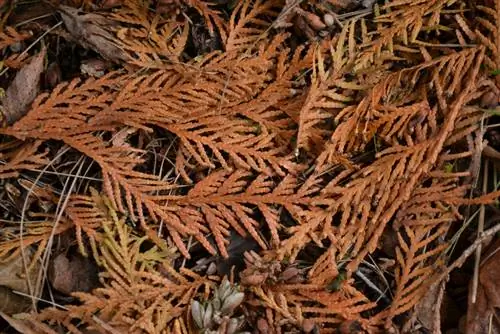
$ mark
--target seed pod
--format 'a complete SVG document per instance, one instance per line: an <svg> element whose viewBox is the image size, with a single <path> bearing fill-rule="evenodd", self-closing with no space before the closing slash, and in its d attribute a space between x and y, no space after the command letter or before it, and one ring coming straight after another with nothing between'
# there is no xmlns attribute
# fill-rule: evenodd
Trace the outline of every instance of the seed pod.
<svg viewBox="0 0 500 334"><path fill-rule="evenodd" d="M233 294L234 292L238 292L237 291L230 287L228 288L223 292L223 294L222 292L220 297L221 301L223 301Z"/></svg>
<svg viewBox="0 0 500 334"><path fill-rule="evenodd" d="M311 27L312 28L317 31L321 30L326 28L326 26L322 21L320 17L314 14L309 12L303 11L302 14Z"/></svg>
<svg viewBox="0 0 500 334"><path fill-rule="evenodd" d="M281 280L286 281L287 281L293 278L299 274L301 272L295 267L289 267L281 273L280 278Z"/></svg>
<svg viewBox="0 0 500 334"><path fill-rule="evenodd" d="M347 320L343 322L342 322L338 328L338 333L343 334L358 333L362 333L362 328L361 324L357 321L353 320Z"/></svg>
<svg viewBox="0 0 500 334"><path fill-rule="evenodd" d="M218 288L219 295L222 301L223 300L225 295L226 297L228 292L230 293L231 286L229 281L226 279L224 279L221 283L219 289Z"/></svg>
<svg viewBox="0 0 500 334"><path fill-rule="evenodd" d="M203 320L204 310L200 303L198 301L194 300L192 303L191 308L191 313L194 321L198 328L202 329L203 327Z"/></svg>
<svg viewBox="0 0 500 334"><path fill-rule="evenodd" d="M494 107L498 106L500 98L493 91L489 91L483 95L480 101L480 103L481 107L491 109L496 108Z"/></svg>
<svg viewBox="0 0 500 334"><path fill-rule="evenodd" d="M235 334L239 328L240 326L240 321L238 321L238 319L233 318L231 319L230 320L228 326L227 324L226 334Z"/></svg>
<svg viewBox="0 0 500 334"><path fill-rule="evenodd" d="M214 309L215 310L217 311L221 309L222 305L222 302L218 295L216 294L212 300L211 303Z"/></svg>
<svg viewBox="0 0 500 334"><path fill-rule="evenodd" d="M247 275L241 277L241 283L245 285L257 286L263 284L266 280L268 276L267 274L263 273L256 273L254 274Z"/></svg>
<svg viewBox="0 0 500 334"><path fill-rule="evenodd" d="M213 307L211 303L209 303L206 307L203 317L203 327L201 328L210 328L210 327L212 323Z"/></svg>
<svg viewBox="0 0 500 334"><path fill-rule="evenodd" d="M104 9L109 9L121 6L123 1L121 0L104 0L100 2L100 7Z"/></svg>
<svg viewBox="0 0 500 334"><path fill-rule="evenodd" d="M232 314L233 311L241 304L243 300L245 295L241 292L238 292L231 295L227 298L224 301L224 303L221 309L221 312L225 314Z"/></svg>
<svg viewBox="0 0 500 334"><path fill-rule="evenodd" d="M53 88L58 84L61 82L62 75L60 67L57 62L53 62L49 64L45 73L45 83L48 88Z"/></svg>

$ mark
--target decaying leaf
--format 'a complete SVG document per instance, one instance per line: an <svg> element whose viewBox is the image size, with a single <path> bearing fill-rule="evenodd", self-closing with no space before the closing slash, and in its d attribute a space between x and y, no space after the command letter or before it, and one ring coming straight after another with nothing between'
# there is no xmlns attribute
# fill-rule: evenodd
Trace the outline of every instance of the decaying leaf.
<svg viewBox="0 0 500 334"><path fill-rule="evenodd" d="M18 319L14 318L3 312L0 312L0 317L2 317L9 325L20 333L27 334L38 334L38 332L34 329L28 323L21 319Z"/></svg>
<svg viewBox="0 0 500 334"><path fill-rule="evenodd" d="M467 317L466 333L470 334L483 333L500 334L500 320L498 316L500 307L500 241L498 237L492 244L487 252L483 256L483 262L481 265L479 275L479 283L477 289L477 298L475 303L469 302Z"/></svg>
<svg viewBox="0 0 500 334"><path fill-rule="evenodd" d="M49 280L52 286L58 291L68 295L74 292L89 292L96 287L98 282L97 275L97 268L89 259L79 255L68 257L62 253L52 259L49 268Z"/></svg>
<svg viewBox="0 0 500 334"><path fill-rule="evenodd" d="M0 254L19 255L19 234L42 255L66 253L47 259L51 291L71 294L63 308L45 304L23 318L40 332L64 331L70 333L191 333L198 329L226 334L255 329L269 333L402 333L402 321L415 317L408 331L417 326L438 330L437 306L442 295L429 290L431 284L444 281L442 269L465 204L492 204L500 191L471 200L472 174L479 164L473 141L482 142L481 128L492 126L483 109L494 107L495 73L500 67L498 49L500 1L432 0L367 1L335 0L288 1L268 0L182 0L150 1L111 1L71 0L72 5L114 7L97 15L62 6L59 11L73 38L59 39L60 28L43 36L50 50L49 61L61 64L62 81L35 99L28 114L1 133L17 138L23 150L0 146L0 175L11 185L21 169L27 182L11 188L13 198L24 203L0 222ZM93 50L116 62L109 72L106 64L74 60L75 42L92 50L83 57L91 59ZM97 264L101 287L84 286L93 272L73 250L78 250ZM40 210L41 187L55 188L46 210ZM218 42L222 49L212 52L205 38ZM24 216L24 224L17 224L19 212ZM36 145L25 147L27 140L36 140ZM242 258L247 268L239 273ZM495 291L487 285L487 297ZM62 246L65 237L73 240Z"/></svg>
<svg viewBox="0 0 500 334"><path fill-rule="evenodd" d="M37 299L40 295L40 291L35 291L38 272L40 267L36 261L29 271L26 275L26 270L30 265L25 263L22 256L7 259L6 262L0 262L0 311L10 315L22 312L29 310L32 305L32 301L29 297L25 297L19 294L13 293L16 291L28 296L33 296ZM31 261L32 257L34 253L31 248L25 250L24 254L27 261Z"/></svg>
<svg viewBox="0 0 500 334"><path fill-rule="evenodd" d="M2 99L2 109L3 123L8 125L12 124L24 116L27 112L31 104L39 92L40 76L44 67L44 60L46 52L44 47L30 62L30 63L21 68L10 85L6 90L5 95Z"/></svg>
<svg viewBox="0 0 500 334"><path fill-rule="evenodd" d="M441 327L441 310L445 285L443 281L434 285L429 288L424 296L420 301L415 308L415 311L411 320L406 324L408 329L414 328L415 320L425 329L432 333L437 333Z"/></svg>
<svg viewBox="0 0 500 334"><path fill-rule="evenodd" d="M117 46L112 34L104 28L113 24L113 21L107 19L103 16L97 14L89 13L86 14L81 12L77 9L67 6L61 5L58 10L68 31L69 31L73 38L84 47L95 51L103 56L103 57L116 62L128 60L125 52Z"/></svg>

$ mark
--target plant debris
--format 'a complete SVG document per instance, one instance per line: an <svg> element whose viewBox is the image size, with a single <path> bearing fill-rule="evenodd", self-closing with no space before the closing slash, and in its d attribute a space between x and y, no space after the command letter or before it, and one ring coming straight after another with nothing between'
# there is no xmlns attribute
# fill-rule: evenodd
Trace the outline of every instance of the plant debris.
<svg viewBox="0 0 500 334"><path fill-rule="evenodd" d="M32 60L18 71L14 79L5 92L5 95L2 99L2 113L3 123L10 125L25 115L28 111L32 103L40 91L40 78L44 68L44 61L46 53L45 49L42 49Z"/></svg>
<svg viewBox="0 0 500 334"><path fill-rule="evenodd" d="M2 324L9 332L40 333L404 333L411 332L480 333L498 329L494 313L499 306L495 252L480 251L500 228L498 176L500 72L500 0L411 0L386 1L364 0L211 0L45 0L41 2L0 2L0 81L3 121L0 130L0 268L4 273L0 286ZM468 291L477 292L476 303L467 303Z"/></svg>

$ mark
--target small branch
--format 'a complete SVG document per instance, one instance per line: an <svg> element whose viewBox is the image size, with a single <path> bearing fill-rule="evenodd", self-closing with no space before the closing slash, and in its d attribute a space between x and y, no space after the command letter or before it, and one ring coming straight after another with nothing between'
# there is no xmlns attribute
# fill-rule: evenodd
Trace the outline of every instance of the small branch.
<svg viewBox="0 0 500 334"><path fill-rule="evenodd" d="M480 243L476 250L475 255L474 271L472 284L471 303L475 304L477 296L477 290L479 278L479 269L481 258L482 245ZM485 205L481 205L480 209L478 227L478 238L482 234L484 230L485 212ZM487 191L488 179L488 163L487 159L484 163L483 184L482 190L484 195Z"/></svg>
<svg viewBox="0 0 500 334"><path fill-rule="evenodd" d="M484 232L480 234L480 236L475 240L473 244L466 249L458 259L457 259L440 274L435 282L439 282L448 276L453 270L462 266L469 256L471 256L482 243L500 231L500 224L497 224Z"/></svg>

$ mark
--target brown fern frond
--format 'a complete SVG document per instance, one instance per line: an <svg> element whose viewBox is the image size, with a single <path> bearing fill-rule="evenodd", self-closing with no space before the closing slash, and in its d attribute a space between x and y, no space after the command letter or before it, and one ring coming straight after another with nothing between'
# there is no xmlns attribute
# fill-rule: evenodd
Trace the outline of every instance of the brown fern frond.
<svg viewBox="0 0 500 334"><path fill-rule="evenodd" d="M231 52L242 51L246 51L255 47L260 40L267 38L266 34L271 26L271 20L279 15L279 4L273 0L268 1L258 0L254 1L250 0L239 1L238 6L234 9L229 22L229 31L226 46L226 51Z"/></svg>
<svg viewBox="0 0 500 334"><path fill-rule="evenodd" d="M27 32L18 32L15 28L11 27L4 27L0 33L0 50L2 50L7 47L14 44L22 41L32 36L33 35Z"/></svg>
<svg viewBox="0 0 500 334"><path fill-rule="evenodd" d="M492 7L481 5L476 6L483 15L476 16L476 20L480 23L481 28L475 30L475 33L480 42L490 51L486 53L485 60L485 64L489 67L490 71L498 71L500 68L500 22L500 1L496 0L497 1L491 1ZM497 79L497 86L500 86L498 77L500 76L496 75Z"/></svg>
<svg viewBox="0 0 500 334"><path fill-rule="evenodd" d="M322 198L315 201L316 205L325 205L329 208L325 211L315 210L310 212L305 224L300 224L289 229L290 237L284 241L280 251L281 255L290 254L296 254L311 238L315 231L320 232L322 237L336 243L339 259L347 255L352 256L353 260L347 266L348 270L355 270L364 256L375 249L377 241L389 220L412 194L421 177L430 171L443 147L446 139L452 130L457 117L468 94L474 89L474 81L468 81L469 88L459 93L457 100L446 113L446 120L443 127L437 131L432 131L432 126L422 126L418 134L419 139L414 146L396 146L384 150L372 164L362 169L350 178L350 172L341 174L330 182L322 191ZM476 78L478 74L478 65L481 61L477 61L468 74L468 78ZM427 124L433 124L432 114L428 114ZM331 227L336 216L339 221L335 228ZM480 52L477 59L481 59ZM341 186L340 181L346 184ZM362 178L356 177L363 174Z"/></svg>
<svg viewBox="0 0 500 334"><path fill-rule="evenodd" d="M420 87L433 87L433 91L421 92L423 96L435 96L439 103L438 105L440 113L446 113L449 108L446 99L456 96L464 89L460 86L468 84L465 78L469 75L469 71L476 65L475 60L482 51L478 49L471 48L432 60L417 66L393 73L372 88L369 94L356 106L344 108L335 118L339 124L332 135L329 145L324 154L331 151L339 153L362 151L373 138L367 135L369 126L381 126L385 121L389 121L387 127L392 128L391 124L399 119L396 115L406 109L387 109L387 116L379 112L381 105L393 105L398 106L416 102L413 88L418 83ZM411 118L407 124L410 130L418 123L420 117L414 108ZM421 72L425 70L430 71L429 75L423 76ZM459 71L451 70L458 67Z"/></svg>
<svg viewBox="0 0 500 334"><path fill-rule="evenodd" d="M186 22L179 22L168 20L162 20L150 10L147 3L127 0L122 5L119 10L109 14L109 18L115 23L107 27L114 36L114 43L121 49L130 56L128 62L135 65L148 68L163 68L170 62L178 62L186 44L189 32L189 24Z"/></svg>
<svg viewBox="0 0 500 334"><path fill-rule="evenodd" d="M4 262L8 262L17 257L22 256L23 251L31 247L33 248L34 252L31 263L26 264L31 267L40 262L41 257L46 250L50 239L55 235L61 234L71 229L71 223L65 220L61 221L54 228L53 217L39 217L44 220L40 222L25 222L21 231L18 223L12 226L6 225L2 226L2 240L0 243L0 261Z"/></svg>
<svg viewBox="0 0 500 334"><path fill-rule="evenodd" d="M14 141L7 142L0 145L0 179L10 178L18 176L21 170L31 170L40 168L48 163L47 157L47 152L38 152L43 141L24 142L13 140Z"/></svg>
<svg viewBox="0 0 500 334"><path fill-rule="evenodd" d="M104 239L99 245L95 260L100 263L103 271L101 278L103 287L95 289L92 293L73 293L82 303L77 306L70 306L65 310L54 308L47 308L37 314L27 314L20 316L27 324L44 332L48 325L60 325L72 333L80 333L82 329L91 327L103 333L111 328L115 331L133 333L144 331L152 333L165 331L179 318L184 317L193 297L199 292L211 286L212 282L186 269L182 269L178 273L171 265L172 253L160 250L156 247L143 248L147 238L137 236L125 223L124 219L119 219L108 203L109 214L110 220L103 222ZM73 319L80 319L78 326L73 323Z"/></svg>
<svg viewBox="0 0 500 334"><path fill-rule="evenodd" d="M388 326L392 317L396 316L409 310L421 299L433 282L433 276L438 270L441 263L435 258L446 249L447 244L438 240L444 236L448 229L449 224L442 223L435 225L431 224L427 225L410 226L406 226L397 233L399 245L396 249L396 257L397 263L395 271L395 276L397 284L394 294L390 309L380 313L371 320L376 323L380 318L386 318L386 326ZM426 214L422 212L415 220L425 219Z"/></svg>
<svg viewBox="0 0 500 334"><path fill-rule="evenodd" d="M384 12L375 17L376 28L372 33L370 40L363 43L360 53L356 56L356 62L355 71L359 71L372 65L380 65L384 62L398 60L402 58L397 56L397 50L409 51L418 53L419 46L425 43L425 38L421 33L426 31L434 29L440 21L445 9L453 4L446 0L424 0L420 1L404 0L399 0L388 3L379 9Z"/></svg>
<svg viewBox="0 0 500 334"><path fill-rule="evenodd" d="M208 29L211 35L215 34L214 26L216 27L221 37L222 42L225 43L227 39L227 26L226 22L222 18L220 12L209 7L214 5L213 3L201 0L183 0L187 5L194 8L203 16Z"/></svg>

